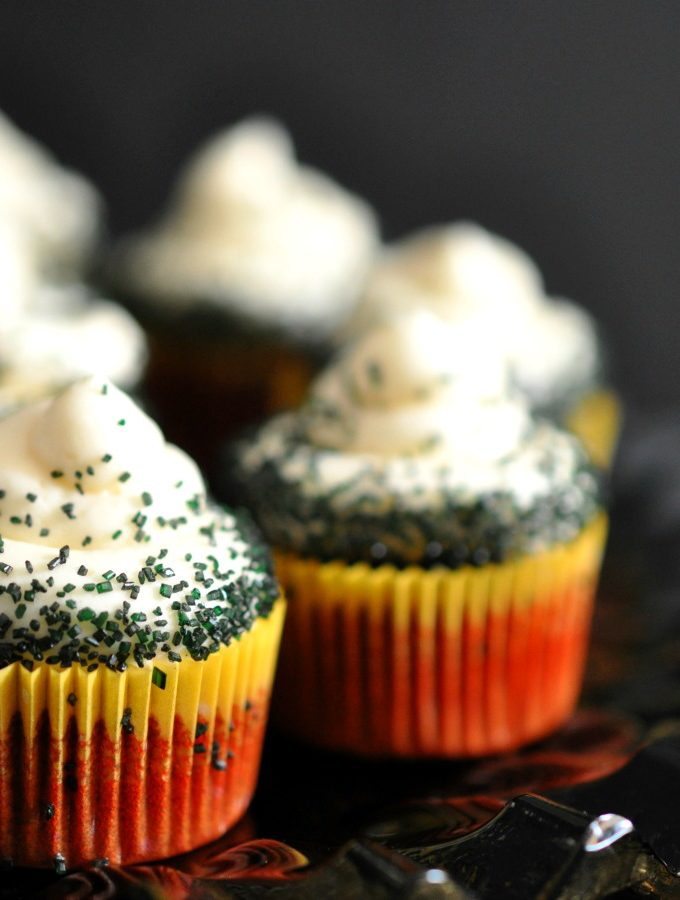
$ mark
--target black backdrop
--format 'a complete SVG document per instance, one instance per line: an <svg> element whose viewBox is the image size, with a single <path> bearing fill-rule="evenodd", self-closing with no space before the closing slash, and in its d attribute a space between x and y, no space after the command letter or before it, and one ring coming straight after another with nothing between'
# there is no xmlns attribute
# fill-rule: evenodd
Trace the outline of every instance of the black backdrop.
<svg viewBox="0 0 680 900"><path fill-rule="evenodd" d="M618 364L618 379L631 396L654 406L680 402L677 299L680 269L680 3L645 0L449 2L435 0L79 0L2 0L0 7L0 106L23 128L48 144L62 159L92 177L108 199L112 229L118 232L147 220L162 203L176 167L196 143L221 126L251 111L270 111L291 127L302 158L323 168L370 199L381 213L386 235L392 238L418 225L465 215L516 240L539 260L551 290L579 300L600 318Z"/></svg>

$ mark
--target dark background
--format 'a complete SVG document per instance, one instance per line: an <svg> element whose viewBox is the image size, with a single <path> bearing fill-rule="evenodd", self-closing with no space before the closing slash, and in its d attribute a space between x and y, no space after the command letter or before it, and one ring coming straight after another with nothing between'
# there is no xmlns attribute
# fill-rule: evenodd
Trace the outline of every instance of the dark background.
<svg viewBox="0 0 680 900"><path fill-rule="evenodd" d="M551 290L579 300L600 319L617 363L617 380L632 398L657 407L680 402L680 360L677 353L680 204L680 3L542 0L527 2L440 2L436 0L269 0L3 0L0 10L0 105L21 127L49 145L61 159L90 176L106 196L114 233L142 223L161 207L176 168L196 144L218 128L252 111L269 111L281 117L293 131L301 158L322 168L369 199L379 210L388 238L429 222L469 216L516 241L538 259Z"/></svg>

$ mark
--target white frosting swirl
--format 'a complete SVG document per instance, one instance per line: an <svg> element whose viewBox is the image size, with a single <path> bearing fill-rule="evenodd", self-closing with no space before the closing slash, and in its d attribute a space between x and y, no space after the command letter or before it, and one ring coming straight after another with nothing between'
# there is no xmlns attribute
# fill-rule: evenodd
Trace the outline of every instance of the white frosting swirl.
<svg viewBox="0 0 680 900"><path fill-rule="evenodd" d="M182 618L176 608L194 590L191 612L230 606L225 590L246 575L255 587L262 581L249 554L249 547L231 515L207 504L204 484L196 464L179 448L166 444L159 428L124 394L110 384L90 377L73 385L56 397L34 403L0 420L0 530L2 535L0 613L12 619L38 620L34 638L46 635L48 626L37 609L59 597L58 605L67 610L67 599L75 617L81 608L112 616L128 601L130 611L168 624L157 627L171 636L156 643L169 643ZM32 600L19 596L28 610L19 618L16 592L23 596L37 577L43 591ZM49 650L55 653L74 637L65 633ZM181 656L188 652L181 644L171 648ZM147 566L151 578L138 574Z"/></svg>
<svg viewBox="0 0 680 900"><path fill-rule="evenodd" d="M30 299L15 303L14 314L3 318L0 324L0 410L6 410L16 405L42 396L84 375L91 374L110 379L120 386L127 388L134 387L141 377L146 358L146 343L143 331L133 318L121 307L107 300L94 300L82 285L33 285Z"/></svg>
<svg viewBox="0 0 680 900"><path fill-rule="evenodd" d="M583 456L575 441L546 423L534 423L523 398L509 391L504 361L493 354L483 355L462 329L422 310L392 319L347 347L336 362L314 383L308 404L298 413L283 414L264 426L255 442L243 451L243 469L254 472L269 461L275 465L284 481L300 482L304 492L326 498L337 508L350 508L358 502L388 507L427 509L439 509L447 496L457 495L464 503L498 491L511 494L520 508L530 508L537 497L550 494L556 482L565 485ZM550 474L540 463L551 455Z"/></svg>
<svg viewBox="0 0 680 900"><path fill-rule="evenodd" d="M375 217L367 204L315 170L297 164L290 138L282 127L270 119L249 119L212 139L190 163L177 189L173 206L156 231L131 240L123 251L123 266L137 290L172 307L181 308L198 300L209 302L244 317L306 336L322 337L343 321L358 295L378 241Z"/></svg>
<svg viewBox="0 0 680 900"><path fill-rule="evenodd" d="M34 256L25 235L17 230L14 225L0 215L0 290L2 317L0 321L6 328L22 314L37 290L40 279L35 264Z"/></svg>
<svg viewBox="0 0 680 900"><path fill-rule="evenodd" d="M28 238L38 266L46 273L70 271L81 266L92 248L98 234L101 205L97 192L83 177L61 167L43 147L19 131L4 115L0 112L0 216L8 221Z"/></svg>
<svg viewBox="0 0 680 900"><path fill-rule="evenodd" d="M489 354L498 352L507 360L515 383L527 392L533 404L545 405L556 399L576 381L585 386L596 379L599 365L598 343L592 319L582 310L566 301L556 301L546 296L539 271L530 258L512 243L470 223L459 223L427 229L396 245L385 253L371 271L363 299L343 335L356 335L377 323L414 308L427 308L458 326L464 323L469 337Z"/></svg>
<svg viewBox="0 0 680 900"><path fill-rule="evenodd" d="M311 416L308 433L314 444L353 453L374 453L386 456L420 454L427 447L448 460L455 455L491 460L504 456L518 441L528 426L528 414L522 404L508 397L507 375L502 361L493 357L481 361L462 330L451 327L429 312L413 312L375 329L348 349L316 382L311 393L311 402L321 413Z"/></svg>

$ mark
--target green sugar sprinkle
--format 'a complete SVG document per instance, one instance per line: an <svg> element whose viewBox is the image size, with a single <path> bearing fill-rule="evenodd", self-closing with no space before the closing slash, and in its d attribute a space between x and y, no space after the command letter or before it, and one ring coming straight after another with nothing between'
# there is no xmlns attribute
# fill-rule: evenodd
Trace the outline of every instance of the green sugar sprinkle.
<svg viewBox="0 0 680 900"><path fill-rule="evenodd" d="M109 592L113 590L112 584L108 581L104 581L96 584L96 589L97 593L104 593Z"/></svg>
<svg viewBox="0 0 680 900"><path fill-rule="evenodd" d="M118 479L121 482L127 482L131 476L129 472L126 471L121 474Z"/></svg>
<svg viewBox="0 0 680 900"><path fill-rule="evenodd" d="M143 492L141 496L143 502L145 506L149 506L152 505L153 501L152 495L148 492Z"/></svg>
<svg viewBox="0 0 680 900"><path fill-rule="evenodd" d="M63 477L63 472L59 470L54 470L50 473L52 478L56 479L62 477Z"/></svg>
<svg viewBox="0 0 680 900"><path fill-rule="evenodd" d="M111 536L113 540L117 540L122 534L122 530L118 529L118 530L114 532Z"/></svg>
<svg viewBox="0 0 680 900"><path fill-rule="evenodd" d="M126 424L126 420L123 418L119 420L118 420L117 424L120 426L124 426Z"/></svg>
<svg viewBox="0 0 680 900"><path fill-rule="evenodd" d="M165 689L167 679L167 675L160 669L154 666L152 673L152 683L156 686L163 690Z"/></svg>

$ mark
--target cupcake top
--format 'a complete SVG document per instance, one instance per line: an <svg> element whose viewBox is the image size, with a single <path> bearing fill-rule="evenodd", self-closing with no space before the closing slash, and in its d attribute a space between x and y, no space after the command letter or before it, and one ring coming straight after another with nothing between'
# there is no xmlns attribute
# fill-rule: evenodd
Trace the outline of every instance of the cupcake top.
<svg viewBox="0 0 680 900"><path fill-rule="evenodd" d="M523 398L510 390L504 362L492 354L482 354L463 327L456 327L423 310L388 321L349 346L315 383L301 411L280 415L262 427L252 442L240 444L236 452L236 471L245 484L246 499L268 539L280 548L315 557L355 561L458 565L479 564L541 549L574 536L597 509L597 482L579 442L547 422L532 417Z"/></svg>
<svg viewBox="0 0 680 900"><path fill-rule="evenodd" d="M165 312L182 311L201 303L222 310L259 327L283 329L298 337L321 338L342 322L356 300L378 240L375 218L368 205L317 171L297 163L289 134L274 120L254 118L216 135L190 162L180 178L170 209L155 230L128 241L121 253L122 278L147 299L162 304Z"/></svg>
<svg viewBox="0 0 680 900"><path fill-rule="evenodd" d="M154 659L204 658L251 627L256 617L268 615L277 593L268 555L244 521L207 501L204 484L195 464L179 449L166 443L158 427L124 394L110 384L90 377L73 385L55 397L30 404L0 421L0 666L20 658L29 669L35 659L57 664L105 665L120 669L133 662L141 666Z"/></svg>
<svg viewBox="0 0 680 900"><path fill-rule="evenodd" d="M30 301L17 302L18 294L8 295L14 298L14 309L0 321L0 412L37 398L86 374L96 374L127 388L135 386L141 377L146 358L146 343L143 331L133 318L121 307L107 300L92 298L83 285L33 285Z"/></svg>
<svg viewBox="0 0 680 900"><path fill-rule="evenodd" d="M385 252L370 274L363 299L343 335L355 335L392 316L413 308L424 307L456 324L464 322L470 326L468 333L480 348L503 355L508 362L513 380L527 395L534 406L547 408L566 395L576 393L592 385L599 376L600 358L597 335L591 317L573 303L546 296L540 272L531 259L512 243L468 222L424 229Z"/></svg>
<svg viewBox="0 0 680 900"><path fill-rule="evenodd" d="M100 199L92 186L81 176L61 167L46 149L20 131L0 112L0 217L27 237L38 266L44 274L59 275L81 267L93 246L98 234L101 209Z"/></svg>

